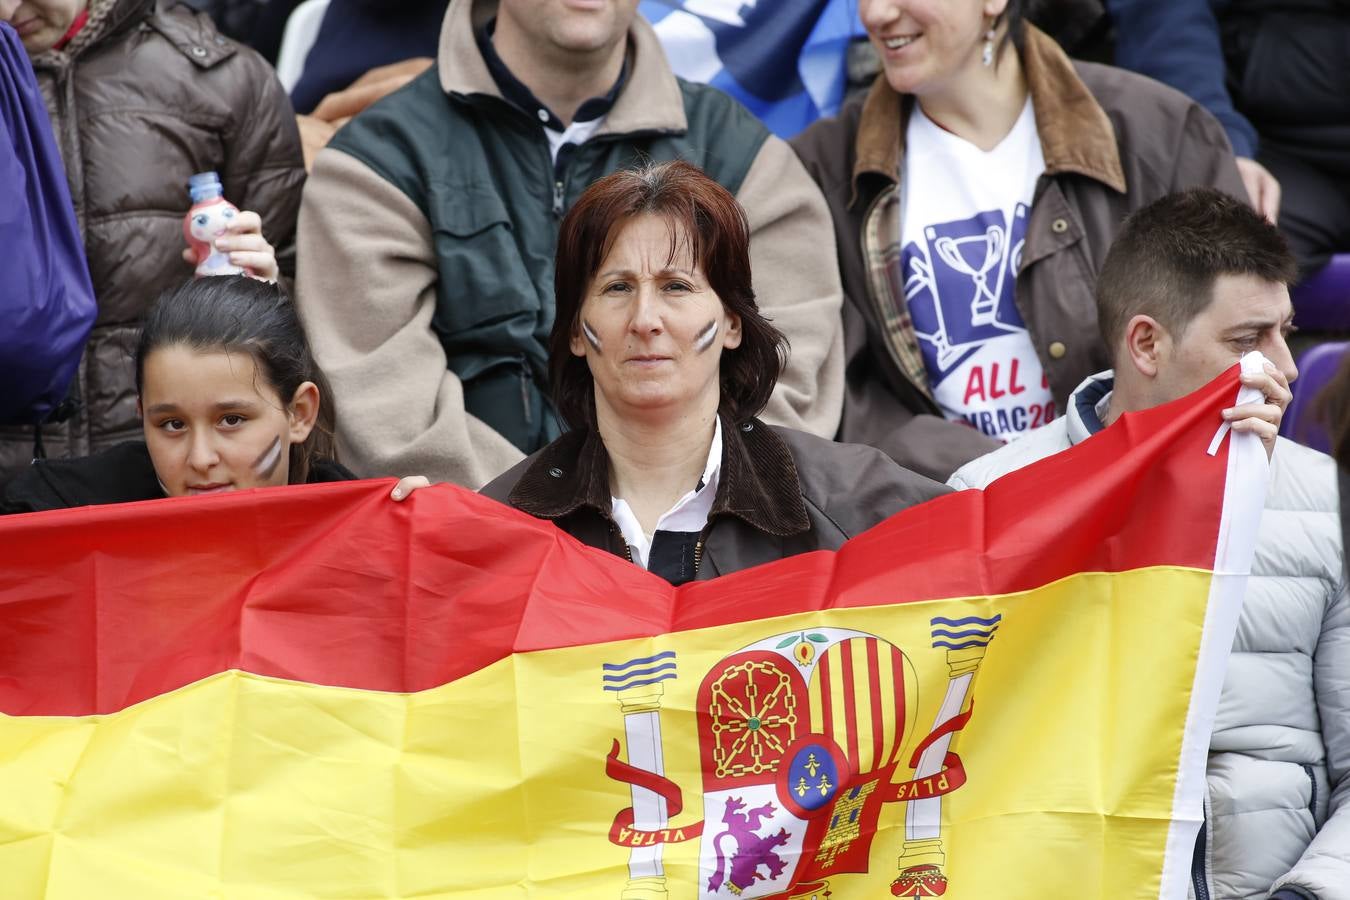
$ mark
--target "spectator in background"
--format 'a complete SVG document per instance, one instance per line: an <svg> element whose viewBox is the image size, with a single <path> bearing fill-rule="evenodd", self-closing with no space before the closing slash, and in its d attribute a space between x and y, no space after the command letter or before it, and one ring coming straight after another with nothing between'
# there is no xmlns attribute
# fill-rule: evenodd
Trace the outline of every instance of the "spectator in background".
<svg viewBox="0 0 1350 900"><path fill-rule="evenodd" d="M959 465L1057 416L1082 378L1110 362L1096 328L1093 283L1118 225L1126 214L1169 192L1196 184L1246 195L1220 125L1196 103L1150 80L1111 67L1071 62L1051 39L1022 20L1022 0L861 0L860 13L884 66L866 98L848 104L838 118L816 123L792 142L832 207L845 291L846 396L840 439L880 447L903 465L944 479Z"/></svg>
<svg viewBox="0 0 1350 900"><path fill-rule="evenodd" d="M1254 206L1278 224L1290 243L1304 276L1324 266L1333 253L1350 250L1350 0L1110 0L1106 3L1116 29L1116 63L1180 89L1208 109L1224 124Z"/></svg>
<svg viewBox="0 0 1350 900"><path fill-rule="evenodd" d="M325 8L312 46L306 51L296 82L290 92L305 158L305 171L312 170L316 156L352 116L416 78L432 65L447 0L407 0L402 4L378 3L374 0L332 0ZM283 73L291 64L285 62L281 67Z"/></svg>
<svg viewBox="0 0 1350 900"><path fill-rule="evenodd" d="M377 100L407 84L433 64L440 26L448 0L409 0L397 4L377 3L372 0L331 0L324 7L308 48L297 38L279 61L275 52L270 58L278 64L278 75L290 92L301 141L306 172L312 167L314 157L347 121ZM194 5L228 8L221 14L232 15L243 9L253 9L255 18L267 18L257 11L288 5L257 0L221 3L193 0Z"/></svg>
<svg viewBox="0 0 1350 900"><path fill-rule="evenodd" d="M405 86L433 65L435 59L424 57L415 57L367 70L349 85L325 96L311 114L297 114L296 119L301 138L306 171L311 170L316 155L349 120L376 101Z"/></svg>
<svg viewBox="0 0 1350 900"><path fill-rule="evenodd" d="M1293 314L1287 286L1296 274L1295 262L1279 232L1244 203L1211 190L1194 190L1159 199L1128 218L1102 267L1096 294L1104 339L1113 352L1115 368L1089 377L1074 393L1068 413L1048 426L960 469L949 482L954 488L984 487L1000 476L1084 441L1130 412L1161 405L1199 389L1254 349L1274 364L1263 373L1244 374L1241 381L1265 394L1265 401L1224 411L1234 430L1257 433L1272 452L1271 475L1252 568L1210 744L1204 823L1194 855L1193 892L1195 897L1350 900L1350 618L1334 464L1326 455L1276 436L1297 373L1286 340Z"/></svg>
<svg viewBox="0 0 1350 900"><path fill-rule="evenodd" d="M186 261L182 220L189 206L187 178L206 169L219 171L226 197L246 212L217 247L266 278L292 274L294 230L304 172L292 109L270 66L251 51L219 35L205 15L144 0L24 0L2 13L14 25L35 68L57 134L98 304L98 315L72 393L83 405L69 422L44 428L40 438L53 456L83 455L139 434L131 356L140 320L156 295L192 276L193 266ZM32 428L0 430L0 482L30 462L39 437Z"/></svg>
<svg viewBox="0 0 1350 900"><path fill-rule="evenodd" d="M0 199L0 323L0 423L35 423L58 415L97 311L67 185L48 116L26 54L13 28L0 22ZM15 0L0 0L0 15L5 15L5 5Z"/></svg>
<svg viewBox="0 0 1350 900"><path fill-rule="evenodd" d="M302 76L291 92L292 103L297 113L310 115L327 95L346 89L370 70L421 57L427 66L436 54L440 28L449 0L404 0L396 4L382 0L331 0L325 12L314 44L306 57Z"/></svg>
<svg viewBox="0 0 1350 900"><path fill-rule="evenodd" d="M705 0L642 0L637 9L652 25L677 76L720 88L746 106L778 136L789 139L819 117L837 112L844 95L847 77L845 56L849 42L863 33L857 19L856 0L773 0L769 2L709 2Z"/></svg>
<svg viewBox="0 0 1350 900"><path fill-rule="evenodd" d="M373 0L332 0L324 13L314 45L307 54L300 79L290 93L303 143L306 169L312 168L314 157L347 121L377 100L409 83L434 63L440 27L449 0L409 0L395 5Z"/></svg>
<svg viewBox="0 0 1350 900"><path fill-rule="evenodd" d="M317 157L301 210L299 302L318 357L343 399L343 423L338 435L344 456L361 475L416 471L476 488L557 437L562 430L548 395L548 338L554 319L553 264L558 225L568 208L593 180L640 161L690 160L735 194L749 215L753 261L763 311L792 342L792 358L767 408L766 419L830 437L837 427L841 393L838 273L824 201L789 148L739 105L715 90L675 79L648 24L634 13L635 0L608 0L579 6L563 0L502 0L490 19L490 4L453 0L443 23L437 66L353 119Z"/></svg>
<svg viewBox="0 0 1350 900"><path fill-rule="evenodd" d="M181 0L187 5L209 15L221 33L255 50L270 63L276 64L286 25L290 15L302 0Z"/></svg>

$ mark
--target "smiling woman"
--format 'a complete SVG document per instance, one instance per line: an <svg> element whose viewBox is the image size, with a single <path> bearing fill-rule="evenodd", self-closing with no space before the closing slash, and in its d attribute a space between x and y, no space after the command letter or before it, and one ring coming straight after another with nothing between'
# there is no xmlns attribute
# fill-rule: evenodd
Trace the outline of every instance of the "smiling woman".
<svg viewBox="0 0 1350 900"><path fill-rule="evenodd" d="M1039 6L1026 0L858 0L858 12L883 67L867 94L793 139L794 147L831 206L844 289L848 384L840 437L882 448L899 461L939 477L1062 414L1077 384L1109 364L1109 352L1098 336L1093 285L1124 217L1175 190L1209 186L1241 198L1247 195L1222 129L1211 115L1181 94L1133 73L1069 59L1052 38L1023 19Z"/></svg>
<svg viewBox="0 0 1350 900"><path fill-rule="evenodd" d="M93 456L67 460L39 460L7 488L5 506L8 511L32 511L81 505L219 493L250 488L351 479L352 475L337 462L333 440L334 412L326 381L314 361L291 302L277 285L239 276L198 279L164 295L149 312L136 352L136 381L145 440L120 444Z"/></svg>
<svg viewBox="0 0 1350 900"><path fill-rule="evenodd" d="M549 368L556 408L572 430L485 487L483 492L540 518L548 518L584 542L625 557L676 584L728 572L809 550L838 548L847 538L911 504L943 492L943 487L901 468L871 448L835 444L795 430L767 426L755 418L769 399L787 357L787 341L758 310L752 285L747 217L732 195L694 166L680 161L612 174L594 183L579 199L561 223L555 267L556 318L549 343Z"/></svg>

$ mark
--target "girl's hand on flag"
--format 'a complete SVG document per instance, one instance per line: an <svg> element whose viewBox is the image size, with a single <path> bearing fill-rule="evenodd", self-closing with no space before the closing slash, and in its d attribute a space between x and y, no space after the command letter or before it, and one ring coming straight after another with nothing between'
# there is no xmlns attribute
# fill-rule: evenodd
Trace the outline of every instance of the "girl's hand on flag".
<svg viewBox="0 0 1350 900"><path fill-rule="evenodd" d="M400 479L391 491L390 498L396 502L401 502L411 495L416 490L430 486L431 482L424 476L406 476Z"/></svg>
<svg viewBox="0 0 1350 900"><path fill-rule="evenodd" d="M1268 458L1273 455L1280 426L1284 412L1292 398L1287 377L1268 361L1264 365L1264 371L1240 375L1241 384L1260 390L1266 402L1240 405L1223 410L1223 416L1234 432L1246 432L1258 434L1265 446Z"/></svg>

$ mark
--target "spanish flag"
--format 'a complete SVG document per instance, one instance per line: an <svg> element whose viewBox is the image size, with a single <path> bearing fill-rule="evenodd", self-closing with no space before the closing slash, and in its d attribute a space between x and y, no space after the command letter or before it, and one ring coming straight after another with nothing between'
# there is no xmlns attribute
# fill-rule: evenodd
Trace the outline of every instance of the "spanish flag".
<svg viewBox="0 0 1350 900"><path fill-rule="evenodd" d="M679 589L498 503L446 486L392 504L387 482L322 485L11 517L0 523L0 893L4 898L644 898L1140 898L1183 897L1202 806L1206 747L1262 506L1267 460L1254 436L1216 434L1220 411L1239 395L1236 367L1191 398L1122 420L1085 443L979 490L948 496L902 513L832 552L810 554Z"/></svg>

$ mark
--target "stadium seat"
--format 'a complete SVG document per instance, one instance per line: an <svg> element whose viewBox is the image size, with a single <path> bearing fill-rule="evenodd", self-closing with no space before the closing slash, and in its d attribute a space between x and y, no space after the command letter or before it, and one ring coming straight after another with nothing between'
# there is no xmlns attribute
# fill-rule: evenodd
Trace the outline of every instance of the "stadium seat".
<svg viewBox="0 0 1350 900"><path fill-rule="evenodd" d="M276 69L278 78L289 95L302 76L307 57L316 40L330 0L305 0L294 9L287 20L277 60Z"/></svg>
<svg viewBox="0 0 1350 900"><path fill-rule="evenodd" d="M1309 348L1296 360L1300 375L1294 386L1294 397L1283 417L1281 432L1286 437L1323 452L1329 452L1330 441L1326 425L1318 416L1318 397L1337 371L1350 350L1350 342L1328 342Z"/></svg>
<svg viewBox="0 0 1350 900"><path fill-rule="evenodd" d="M1334 255L1328 264L1294 289L1292 298L1295 310L1295 323L1302 329L1334 331L1350 331L1350 253Z"/></svg>

